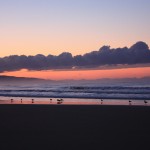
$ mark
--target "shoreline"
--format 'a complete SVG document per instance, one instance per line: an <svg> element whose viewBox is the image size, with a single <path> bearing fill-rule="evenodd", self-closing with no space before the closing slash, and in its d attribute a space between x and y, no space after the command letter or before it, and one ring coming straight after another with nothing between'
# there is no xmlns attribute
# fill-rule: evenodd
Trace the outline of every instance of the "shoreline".
<svg viewBox="0 0 150 150"><path fill-rule="evenodd" d="M0 95L0 99L2 97L6 97L11 98L12 97L17 98L21 97L19 98L63 98L70 99L68 98L75 99L108 99L113 100L111 99L122 100L130 100L128 99L135 100L150 100L150 98L142 98L128 97L129 98L125 97L126 98L120 97L77 97L69 96L71 97L67 96L36 96L32 95L34 96L22 95Z"/></svg>
<svg viewBox="0 0 150 150"><path fill-rule="evenodd" d="M143 100L127 99L93 99L87 98L89 99L79 98L61 98L61 101L60 98L43 98L37 97L39 98L31 97L0 97L0 105L4 105L5 104L9 105L9 104L13 105L17 104L15 105L99 105L99 106L103 105L110 106L108 105L119 106L150 106L150 100Z"/></svg>

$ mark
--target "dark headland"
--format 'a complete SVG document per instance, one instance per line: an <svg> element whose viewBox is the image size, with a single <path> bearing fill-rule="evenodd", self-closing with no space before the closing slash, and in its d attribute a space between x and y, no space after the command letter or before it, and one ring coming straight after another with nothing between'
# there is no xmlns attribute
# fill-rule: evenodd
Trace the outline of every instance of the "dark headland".
<svg viewBox="0 0 150 150"><path fill-rule="evenodd" d="M117 148L124 149L131 149L150 147L150 107L146 106L111 106L81 105L0 105L0 134L1 142L0 147L7 149L8 147L13 149L17 147L27 149L34 149L38 148L49 149L79 149L113 149Z"/></svg>

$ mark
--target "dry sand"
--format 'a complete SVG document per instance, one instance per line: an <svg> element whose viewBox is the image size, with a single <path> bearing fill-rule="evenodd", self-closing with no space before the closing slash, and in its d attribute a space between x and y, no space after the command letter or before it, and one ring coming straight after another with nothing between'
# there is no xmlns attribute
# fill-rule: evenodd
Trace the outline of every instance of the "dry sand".
<svg viewBox="0 0 150 150"><path fill-rule="evenodd" d="M21 150L23 148L27 150L40 148L41 149L61 149L63 150L68 149L72 150L73 149L92 149L116 149L117 147L121 149L136 149L141 147L142 149L150 147L150 107L146 106L124 106L86 105L31 105L8 105L0 105L0 132L1 142L0 146L3 150L8 148L15 149L17 145Z"/></svg>

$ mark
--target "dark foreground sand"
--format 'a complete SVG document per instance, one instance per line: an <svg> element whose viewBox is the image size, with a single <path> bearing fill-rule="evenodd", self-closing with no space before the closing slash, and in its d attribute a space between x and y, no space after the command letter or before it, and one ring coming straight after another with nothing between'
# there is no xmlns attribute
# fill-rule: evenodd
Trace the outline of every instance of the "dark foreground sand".
<svg viewBox="0 0 150 150"><path fill-rule="evenodd" d="M143 149L145 148L150 149L150 107L144 106L117 106L75 105L0 105L0 146L2 150L8 148L15 149L16 147L20 149L32 150L41 149L63 149L61 150L70 149L70 150L74 149L78 150L83 149L103 149L101 150L110 149L136 149L138 148Z"/></svg>

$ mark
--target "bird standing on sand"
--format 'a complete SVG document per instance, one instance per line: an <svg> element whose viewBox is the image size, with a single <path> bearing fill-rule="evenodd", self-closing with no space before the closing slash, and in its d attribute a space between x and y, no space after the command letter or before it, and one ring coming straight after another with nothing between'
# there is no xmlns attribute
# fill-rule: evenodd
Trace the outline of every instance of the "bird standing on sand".
<svg viewBox="0 0 150 150"><path fill-rule="evenodd" d="M50 103L52 103L52 99L50 99Z"/></svg>
<svg viewBox="0 0 150 150"><path fill-rule="evenodd" d="M101 105L103 103L103 99L101 99Z"/></svg>
<svg viewBox="0 0 150 150"><path fill-rule="evenodd" d="M145 105L148 103L145 99L144 101Z"/></svg>
<svg viewBox="0 0 150 150"><path fill-rule="evenodd" d="M57 104L61 104L63 101L63 99L57 99Z"/></svg>
<svg viewBox="0 0 150 150"><path fill-rule="evenodd" d="M130 106L132 101L130 100L129 100L129 101Z"/></svg>
<svg viewBox="0 0 150 150"><path fill-rule="evenodd" d="M34 103L34 99L32 99L32 103Z"/></svg>
<svg viewBox="0 0 150 150"><path fill-rule="evenodd" d="M61 102L61 99L57 99L57 102Z"/></svg>
<svg viewBox="0 0 150 150"><path fill-rule="evenodd" d="M57 101L61 102L62 101L64 100L62 99L57 99Z"/></svg>
<svg viewBox="0 0 150 150"><path fill-rule="evenodd" d="M21 102L22 104L22 100L21 98Z"/></svg>
<svg viewBox="0 0 150 150"><path fill-rule="evenodd" d="M11 99L11 104L13 101L13 99Z"/></svg>

